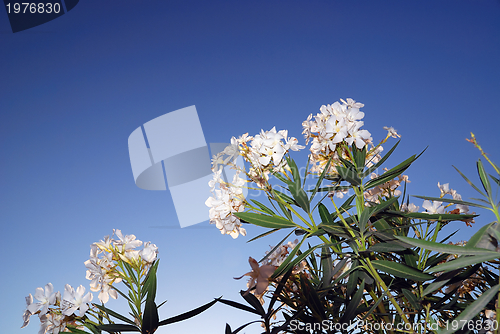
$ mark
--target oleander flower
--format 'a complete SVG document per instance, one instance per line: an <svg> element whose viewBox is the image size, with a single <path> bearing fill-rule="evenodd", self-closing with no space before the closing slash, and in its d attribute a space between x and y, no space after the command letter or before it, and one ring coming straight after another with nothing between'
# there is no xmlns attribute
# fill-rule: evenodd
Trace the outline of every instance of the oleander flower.
<svg viewBox="0 0 500 334"><path fill-rule="evenodd" d="M444 214L444 207L440 205L443 203L440 201L434 201L424 200L422 207L427 210L423 213L434 214Z"/></svg>
<svg viewBox="0 0 500 334"><path fill-rule="evenodd" d="M252 271L245 274L240 277L234 279L240 279L245 276L251 276L247 285L248 287L247 293L250 290L255 287L255 295L261 295L267 290L269 283L269 279L275 271L276 267L269 265L265 265L259 266L258 262L250 256L249 263L252 269Z"/></svg>
<svg viewBox="0 0 500 334"><path fill-rule="evenodd" d="M145 242L144 247L139 253L142 259L148 263L152 263L156 258L158 253L158 247L150 242Z"/></svg>
<svg viewBox="0 0 500 334"><path fill-rule="evenodd" d="M85 292L85 288L81 285L75 290L73 287L66 283L65 290L63 296L62 302L63 314L69 316L76 313L79 309L79 316L82 317L89 308L88 303L92 302L93 297L92 293L88 292L84 297Z"/></svg>
<svg viewBox="0 0 500 334"><path fill-rule="evenodd" d="M65 331L66 326L66 322L64 320L64 315L57 313L50 312L44 315L40 318L41 324L38 334L57 334L61 332Z"/></svg>
<svg viewBox="0 0 500 334"><path fill-rule="evenodd" d="M20 327L22 328L26 327L29 323L30 316L33 314L29 311L29 307L33 302L33 297L30 293L26 298L25 296L26 304L26 309L23 314L23 325Z"/></svg>
<svg viewBox="0 0 500 334"><path fill-rule="evenodd" d="M57 298L57 293L53 293L53 284L49 283L45 285L45 290L40 287L36 289L34 297L39 301L35 303L31 303L27 306L27 310L32 314L36 313L37 311L41 311L40 312L39 316L42 316L47 313L50 305L55 305Z"/></svg>

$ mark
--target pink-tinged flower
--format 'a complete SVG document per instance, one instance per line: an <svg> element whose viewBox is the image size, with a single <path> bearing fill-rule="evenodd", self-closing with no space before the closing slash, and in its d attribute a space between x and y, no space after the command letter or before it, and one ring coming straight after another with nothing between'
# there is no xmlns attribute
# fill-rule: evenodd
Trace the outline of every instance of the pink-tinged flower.
<svg viewBox="0 0 500 334"><path fill-rule="evenodd" d="M68 284L66 284L62 302L63 308L63 314L69 316L76 312L79 308L79 316L82 317L89 308L88 304L92 300L93 296L89 291L84 297L85 289L81 284L76 290Z"/></svg>
<svg viewBox="0 0 500 334"><path fill-rule="evenodd" d="M26 327L29 323L29 319L32 314L28 309L29 307L33 302L33 298L31 294L29 294L26 298L25 296L26 304L26 309L23 314L23 324L21 328L22 328Z"/></svg>
<svg viewBox="0 0 500 334"><path fill-rule="evenodd" d="M41 325L40 329L38 334L57 334L64 331L66 327L66 323L64 320L64 315L56 313L49 313L40 317Z"/></svg>
<svg viewBox="0 0 500 334"><path fill-rule="evenodd" d="M45 285L45 291L41 287L37 288L34 297L40 302L32 303L27 308L30 313L33 314L40 310L40 316L41 316L47 313L49 305L54 305L56 301L57 294L53 292L53 284L49 283Z"/></svg>
<svg viewBox="0 0 500 334"><path fill-rule="evenodd" d="M263 265L259 267L258 262L254 259L250 257L249 259L249 263L253 271L247 273L240 277L234 279L240 279L245 276L250 276L248 284L248 291L255 287L256 288L255 293L257 295L261 295L267 288L269 284L269 279L274 272L276 268L270 265Z"/></svg>

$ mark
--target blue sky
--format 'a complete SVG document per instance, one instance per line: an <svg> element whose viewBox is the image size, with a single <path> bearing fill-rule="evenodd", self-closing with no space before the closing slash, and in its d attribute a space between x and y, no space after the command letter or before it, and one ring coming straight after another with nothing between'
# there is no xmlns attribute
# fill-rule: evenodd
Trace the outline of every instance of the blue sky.
<svg viewBox="0 0 500 334"><path fill-rule="evenodd" d="M0 314L6 333L38 333L38 319L21 331L24 297L50 281L58 291L66 284L88 286L83 263L88 257L89 245L118 229L156 244L160 249L159 298L169 302L159 310L162 319L194 308L220 296L239 301L238 291L245 288L245 282L232 279L249 271L248 256L259 258L279 236L246 243L251 237L263 232L258 228L248 228L248 236L235 239L221 234L209 221L181 230L169 192L147 191L135 187L128 154L127 138L139 125L166 113L195 104L207 142L227 142L231 137L273 128L286 129L303 143L300 123L322 105L350 97L365 104L365 126L376 142L386 136L382 126L394 126L402 136L401 144L386 166L390 167L428 147L427 151L409 170L409 194L439 196L437 182L448 183L466 199L477 196L453 169L452 164L476 181L475 162L480 155L466 139L472 131L495 162L500 163L498 140L500 76L500 1L243 1L233 2L106 0L82 1L66 15L35 28L12 34L6 13L0 15L0 173L0 208L3 301ZM161 328L157 333L187 332L221 333L227 321L234 327L254 318L223 305L217 305L194 320ZM458 222L456 240L468 239L475 230L494 219L486 212L471 229ZM123 308L124 300L112 301L109 307ZM182 124L185 136L189 136L189 124ZM257 325L246 333L260 332ZM305 165L305 153L298 156Z"/></svg>

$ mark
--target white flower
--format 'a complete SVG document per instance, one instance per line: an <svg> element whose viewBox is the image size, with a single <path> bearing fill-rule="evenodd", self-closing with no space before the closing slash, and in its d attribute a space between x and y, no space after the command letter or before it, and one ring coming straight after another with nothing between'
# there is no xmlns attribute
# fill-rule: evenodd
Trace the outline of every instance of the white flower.
<svg viewBox="0 0 500 334"><path fill-rule="evenodd" d="M388 131L388 136L391 136L393 138L399 138L401 137L393 127L390 127L384 126L383 129Z"/></svg>
<svg viewBox="0 0 500 334"><path fill-rule="evenodd" d="M34 297L40 302L31 303L27 308L30 313L33 314L40 310L40 316L41 316L47 313L49 305L54 305L57 299L57 294L53 292L53 284L49 283L45 285L45 291L41 287L37 288Z"/></svg>
<svg viewBox="0 0 500 334"><path fill-rule="evenodd" d="M372 141L371 140L371 133L366 130L361 130L359 129L363 122L357 122L349 131L350 137L346 138L346 142L351 146L354 142L358 149L362 149L365 146L366 142Z"/></svg>
<svg viewBox="0 0 500 334"><path fill-rule="evenodd" d="M414 205L416 204L411 203L407 205L405 202L401 207L401 211L410 212L418 212L419 208L419 206Z"/></svg>
<svg viewBox="0 0 500 334"><path fill-rule="evenodd" d="M440 205L443 203L439 201L432 201L432 203L428 200L424 200L422 207L427 210L426 211L425 213L432 214L444 214L444 207Z"/></svg>
<svg viewBox="0 0 500 334"><path fill-rule="evenodd" d="M69 316L76 312L79 308L79 316L82 317L89 308L88 303L93 300L93 295L89 292L84 296L85 292L85 288L81 285L76 290L68 284L66 284L62 302L63 308L63 314Z"/></svg>
<svg viewBox="0 0 500 334"><path fill-rule="evenodd" d="M142 245L142 241L138 240L136 240L136 236L134 235L129 235L123 236L121 230L115 229L113 231L119 239L120 240L115 242L115 245L118 246L121 251L124 251L132 249L138 247Z"/></svg>
<svg viewBox="0 0 500 334"><path fill-rule="evenodd" d="M441 196L443 196L447 194L452 194L452 188L451 190L448 183L441 185L438 181L438 188L439 188L441 192Z"/></svg>
<svg viewBox="0 0 500 334"><path fill-rule="evenodd" d="M244 276L251 276L247 285L248 287L248 291L254 287L256 287L255 294L260 295L264 293L267 289L269 284L269 279L274 272L276 268L270 265L265 265L259 266L258 262L254 259L250 257L249 259L249 263L253 271L247 273L240 277L234 279L240 279Z"/></svg>
<svg viewBox="0 0 500 334"><path fill-rule="evenodd" d="M142 259L148 263L152 263L156 258L158 253L158 247L150 242L146 242L148 243L145 243L144 248L140 251L140 255Z"/></svg>

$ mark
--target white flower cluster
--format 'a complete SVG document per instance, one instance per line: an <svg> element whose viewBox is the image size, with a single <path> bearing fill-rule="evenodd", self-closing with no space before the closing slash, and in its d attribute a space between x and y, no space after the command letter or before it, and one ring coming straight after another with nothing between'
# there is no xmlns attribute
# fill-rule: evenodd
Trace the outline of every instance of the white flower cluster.
<svg viewBox="0 0 500 334"><path fill-rule="evenodd" d="M53 292L53 285L49 283L45 285L45 289L37 288L34 296L38 302L33 302L33 297L30 293L26 298L27 308L23 315L23 324L21 328L26 327L29 323L29 319L31 315L38 314L41 324L38 334L47 334L49 333L58 334L59 332L68 331L65 326L69 323L73 323L74 318L73 315L77 315L78 310L78 316L83 317L89 308L89 304L94 296L90 292L85 295L85 289L81 284L76 290L68 284L66 284L64 294L62 300L60 292Z"/></svg>
<svg viewBox="0 0 500 334"><path fill-rule="evenodd" d="M245 180L239 177L239 171L234 176L232 184L227 184L221 179L222 167L214 173L213 180L209 182L213 196L208 198L205 203L210 208L209 213L210 223L215 224L222 234L229 234L232 238L237 238L239 234L246 235L246 231L242 226L241 221L233 214L239 212L243 212L245 207L245 201L242 194L242 187L245 183ZM218 184L219 189L215 189Z"/></svg>
<svg viewBox="0 0 500 334"><path fill-rule="evenodd" d="M335 161L338 160L337 147L344 142L350 145L355 145L358 149L362 149L367 143L371 143L372 140L370 132L361 129L364 123L361 119L365 116L359 109L365 105L358 103L348 97L347 101L341 100L342 103L336 102L330 105L326 105L321 106L320 111L313 119L312 113L303 123L303 131L307 144L311 138L312 140L310 159L313 165L312 172L321 172L332 154L334 162L330 171L334 172Z"/></svg>
<svg viewBox="0 0 500 334"><path fill-rule="evenodd" d="M155 244L149 242L145 243L142 250L135 250L135 248L141 246L143 242L136 239L135 235L129 235L123 236L121 230L113 230L118 239L117 241L107 236L102 240L91 245L90 259L84 262L87 269L86 278L91 280L90 286L91 290L95 292L99 291L98 299L103 303L108 302L110 296L116 300L118 296L116 290L112 289L112 284L121 282L123 274L117 270L116 260L121 260L140 267L146 272L149 267L157 257L158 249Z"/></svg>

